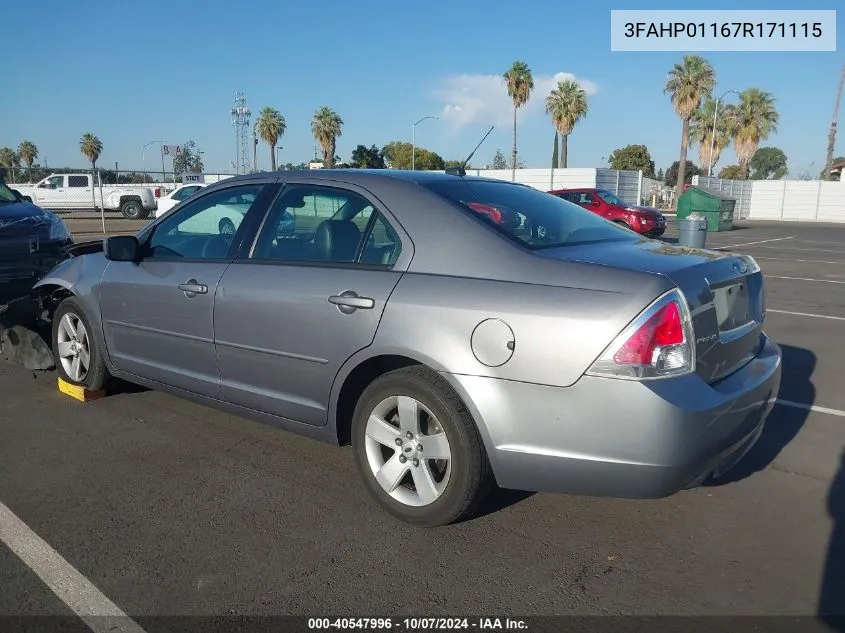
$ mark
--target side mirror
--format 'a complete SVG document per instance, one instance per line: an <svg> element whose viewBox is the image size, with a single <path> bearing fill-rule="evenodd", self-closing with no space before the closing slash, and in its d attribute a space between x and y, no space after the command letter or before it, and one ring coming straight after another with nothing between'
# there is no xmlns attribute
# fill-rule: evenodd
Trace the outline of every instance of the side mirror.
<svg viewBox="0 0 845 633"><path fill-rule="evenodd" d="M111 261L123 261L134 262L139 259L141 248L139 241L134 235L122 235L118 236L111 236L104 239L104 254L107 259Z"/></svg>

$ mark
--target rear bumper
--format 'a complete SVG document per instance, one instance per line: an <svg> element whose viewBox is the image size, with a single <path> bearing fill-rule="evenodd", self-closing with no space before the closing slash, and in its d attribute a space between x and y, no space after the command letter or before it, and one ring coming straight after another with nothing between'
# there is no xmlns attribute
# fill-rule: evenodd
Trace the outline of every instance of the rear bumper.
<svg viewBox="0 0 845 633"><path fill-rule="evenodd" d="M568 389L477 377L446 375L465 401L478 422L498 484L503 488L558 493L635 498L660 498L699 484L714 475L722 474L748 452L759 437L779 391L781 372L781 350L768 338L758 356L739 371L710 386L695 374L676 379L642 382L584 376Z"/></svg>

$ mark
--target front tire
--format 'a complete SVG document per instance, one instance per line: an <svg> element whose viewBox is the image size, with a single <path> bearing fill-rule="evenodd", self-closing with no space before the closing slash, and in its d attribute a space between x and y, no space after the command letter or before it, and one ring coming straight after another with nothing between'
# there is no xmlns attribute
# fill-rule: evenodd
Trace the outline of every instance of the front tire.
<svg viewBox="0 0 845 633"><path fill-rule="evenodd" d="M60 304L53 317L52 330L52 345L56 369L63 380L72 384L82 386L93 391L100 390L105 386L109 376L99 344L94 336L92 327L79 300L74 297L69 297Z"/></svg>
<svg viewBox="0 0 845 633"><path fill-rule="evenodd" d="M357 467L369 492L386 511L404 522L423 527L436 527L454 522L470 514L490 491L492 480L490 465L475 423L461 400L444 380L434 372L422 367L407 367L390 372L378 378L365 389L355 408L352 435Z"/></svg>

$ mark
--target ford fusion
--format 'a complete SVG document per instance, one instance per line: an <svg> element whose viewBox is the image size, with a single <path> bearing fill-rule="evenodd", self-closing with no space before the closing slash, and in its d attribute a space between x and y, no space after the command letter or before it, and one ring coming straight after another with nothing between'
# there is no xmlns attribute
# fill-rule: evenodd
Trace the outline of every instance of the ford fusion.
<svg viewBox="0 0 845 633"><path fill-rule="evenodd" d="M43 313L51 321L57 369L63 380L97 390L115 378L163 390L316 439L352 447L358 473L377 504L403 521L420 526L440 526L469 515L492 488L635 498L661 498L721 476L754 446L779 391L782 351L764 332L764 278L752 257L678 247L646 238L560 198L523 185L453 173L353 170L244 174L207 187L134 235L106 237L101 247L62 262L36 286ZM223 231L215 220L233 195L246 203L236 231Z"/></svg>

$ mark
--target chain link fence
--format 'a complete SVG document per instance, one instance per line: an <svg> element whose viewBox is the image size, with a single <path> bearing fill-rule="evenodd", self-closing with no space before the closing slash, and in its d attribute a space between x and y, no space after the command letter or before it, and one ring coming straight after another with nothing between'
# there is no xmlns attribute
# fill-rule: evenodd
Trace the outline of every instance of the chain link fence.
<svg viewBox="0 0 845 633"><path fill-rule="evenodd" d="M150 170L125 170L84 167L54 169L35 166L16 170L14 174L6 174L8 185L19 192L24 198L45 209L61 215L75 237L107 233L135 233L147 221L155 216L161 199L171 195L175 190L183 186L183 174ZM193 179L209 184L235 175L230 173L190 174Z"/></svg>

